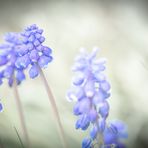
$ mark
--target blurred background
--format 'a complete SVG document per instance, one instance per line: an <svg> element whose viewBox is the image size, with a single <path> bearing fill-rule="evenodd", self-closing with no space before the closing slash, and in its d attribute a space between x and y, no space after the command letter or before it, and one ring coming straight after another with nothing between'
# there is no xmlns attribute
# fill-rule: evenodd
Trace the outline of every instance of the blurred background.
<svg viewBox="0 0 148 148"><path fill-rule="evenodd" d="M125 122L128 127L129 136L126 142L128 148L148 148L148 60L148 0L89 0L51 0L0 0L0 41L3 42L3 35L7 32L20 32L25 27L32 24L37 24L40 28L44 29L44 35L46 38L45 44L52 48L54 60L48 67L44 72L54 94L59 111L66 134L66 137L70 148L77 148L81 147L81 142L87 133L80 130L75 130L75 125L76 117L73 115L72 110L74 103L67 102L65 95L68 88L70 87L72 74L71 69L74 57L78 54L80 48L85 47L90 52L95 45L101 48L100 56L108 59L106 72L110 80L112 90L111 91L112 94L109 100L110 106L110 112L109 119L119 119ZM21 97L31 144L33 148L58 148L62 147L53 118L51 107L43 83L39 77L34 80L28 78L18 88ZM23 137L15 102L13 89L10 89L6 83L0 87L0 100L4 105L4 109L2 113L0 113L0 144L2 148L22 148L16 132L15 127L19 133L20 137Z"/></svg>

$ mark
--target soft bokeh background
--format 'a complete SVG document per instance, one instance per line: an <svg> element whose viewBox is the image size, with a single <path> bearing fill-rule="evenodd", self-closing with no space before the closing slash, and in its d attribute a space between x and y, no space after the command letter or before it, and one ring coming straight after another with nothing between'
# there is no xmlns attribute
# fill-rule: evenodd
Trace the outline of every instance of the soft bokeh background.
<svg viewBox="0 0 148 148"><path fill-rule="evenodd" d="M70 148L76 148L80 147L82 138L88 133L79 130L75 130L74 126L76 119L72 113L73 103L67 102L65 95L68 88L70 87L72 74L70 70L74 58L78 52L80 47L85 47L90 51L95 46L102 48L100 55L106 57L108 60L106 72L110 80L112 88L112 95L109 102L111 107L109 119L118 118L124 121L128 125L129 137L126 142L128 148L144 148L148 147L148 73L148 20L147 16L148 12L148 0L100 0L96 1L90 0L78 0L80 1L70 0L65 1L59 0L9 0L0 0L0 41L3 42L3 34L7 32L19 32L25 27L31 24L37 24L39 27L44 29L44 34L46 38L45 44L51 47L53 51L54 60L44 72L53 91L65 131L67 140ZM19 91L23 105L26 120L32 147L37 148L60 148L61 144L56 129L47 95L43 84L40 78L34 80L26 79L19 88ZM16 127L21 137L22 135L16 105L14 98L13 89L8 88L6 83L0 87L0 95L1 101L4 105L4 110L0 115L0 140L4 147L5 148L21 147L20 143L13 127Z"/></svg>

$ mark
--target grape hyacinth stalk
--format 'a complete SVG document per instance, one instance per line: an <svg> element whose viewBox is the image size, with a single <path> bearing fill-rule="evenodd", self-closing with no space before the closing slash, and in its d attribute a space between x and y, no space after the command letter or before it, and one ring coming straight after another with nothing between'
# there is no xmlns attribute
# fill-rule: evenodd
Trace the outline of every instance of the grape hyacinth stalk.
<svg viewBox="0 0 148 148"><path fill-rule="evenodd" d="M75 63L72 69L76 74L72 81L72 85L71 89L67 92L67 97L69 101L76 101L73 111L76 116L78 116L78 120L76 122L76 126L75 124L76 129L81 129L85 131L86 130L90 127L90 136L87 137L83 139L82 144L82 148L95 148L93 147L102 148L109 148L113 147L116 148L120 148L124 147L124 145L121 140L127 137L126 128L126 126L120 121L116 120L108 122L107 123L107 118L109 114L109 104L107 100L110 96L110 85L104 73L106 60L105 58L96 59L96 55L98 50L96 47L92 52L91 54L87 53L85 50L81 50L81 54L75 59Z"/></svg>
<svg viewBox="0 0 148 148"><path fill-rule="evenodd" d="M61 139L65 148L67 147L63 128L61 122L57 107L53 95L42 70L42 68L46 68L48 64L52 61L52 57L51 54L52 50L48 47L43 45L43 43L45 39L42 35L43 31L44 30L40 29L34 24L26 28L23 32L19 33L8 33L5 37L5 39L6 43L1 45L0 46L0 64L1 68L0 75L0 84L4 83L3 82L3 79L8 79L8 83L10 87L14 85L14 90L17 102L17 106L19 111L21 122L21 123L26 140L28 141L28 135L27 131L24 117L22 107L17 89L17 84L19 85L24 79L25 81L25 76L24 71L29 68L29 74L30 78L34 79L36 77L40 74L41 77L45 85L49 99L51 103L55 119L57 122L58 127Z"/></svg>
<svg viewBox="0 0 148 148"><path fill-rule="evenodd" d="M26 144L29 146L29 140L28 133L25 120L24 115L20 98L17 87L17 85L21 84L22 81L26 79L25 78L24 70L28 67L26 66L19 68L16 67L15 63L18 57L20 56L18 52L20 49L21 51L23 47L25 49L24 45L23 44L21 35L18 33L8 33L4 36L5 42L6 43L1 44L0 47L0 82L1 86L3 83L3 79L7 79L8 81L9 86L14 88L14 93L17 107L19 115L21 125L23 134L25 139Z"/></svg>
<svg viewBox="0 0 148 148"><path fill-rule="evenodd" d="M46 68L49 62L50 63L52 60L52 55L51 57L52 50L48 47L41 44L45 41L45 38L42 36L43 30L38 28L36 25L32 25L29 27L27 27L21 35L23 36L23 42L27 47L27 52L25 52L25 54L16 60L16 67L20 68L27 63L31 66L29 70L29 72L30 78L34 79L36 77L40 74L42 80L45 86L49 99L52 108L59 132L63 145L63 147L67 148L67 144L65 138L64 130L61 122L57 107L54 96L53 95L49 85L48 84L45 76L42 70L42 68ZM27 61L29 62L26 62Z"/></svg>

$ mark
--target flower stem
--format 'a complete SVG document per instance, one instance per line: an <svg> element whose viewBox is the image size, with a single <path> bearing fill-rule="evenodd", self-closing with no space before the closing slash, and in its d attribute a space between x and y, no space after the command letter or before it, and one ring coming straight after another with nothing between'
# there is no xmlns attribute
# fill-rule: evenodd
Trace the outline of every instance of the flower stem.
<svg viewBox="0 0 148 148"><path fill-rule="evenodd" d="M49 99L49 100L51 104L55 119L58 126L57 125L59 133L62 141L63 145L64 148L68 148L67 143L65 137L65 135L63 127L61 123L60 117L58 111L54 96L53 95L50 88L48 84L45 76L41 68L39 66L40 74L40 75L42 79L46 89Z"/></svg>
<svg viewBox="0 0 148 148"><path fill-rule="evenodd" d="M29 139L27 130L26 126L25 119L22 106L20 98L18 91L16 80L14 77L14 85L13 83L14 92L16 103L16 104L18 111L21 125L24 138L25 138L25 142L28 148L29 146Z"/></svg>

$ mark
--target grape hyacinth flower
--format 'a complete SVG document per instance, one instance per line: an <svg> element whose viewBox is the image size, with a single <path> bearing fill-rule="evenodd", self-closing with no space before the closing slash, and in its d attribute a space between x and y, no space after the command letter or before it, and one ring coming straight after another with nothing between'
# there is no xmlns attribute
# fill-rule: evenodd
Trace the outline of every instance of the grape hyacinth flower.
<svg viewBox="0 0 148 148"><path fill-rule="evenodd" d="M8 83L11 87L14 81L14 77L19 85L25 78L25 76L24 71L27 66L28 63L26 63L26 67L17 68L15 64L16 61L18 57L18 55L17 51L25 47L23 45L22 43L21 36L19 33L8 33L4 36L5 42L6 43L1 44L0 47L0 84L4 83L3 82L3 78L8 79Z"/></svg>
<svg viewBox="0 0 148 148"><path fill-rule="evenodd" d="M52 51L51 48L48 47L43 45L43 43L45 40L46 39L42 36L43 30L38 28L35 24L26 28L21 34L23 38L23 43L26 47L26 51L27 50L24 54L24 52L20 51L20 57L17 59L15 64L17 68L19 68L24 67L22 66L26 64L25 63L27 60L30 66L31 64L31 69L30 67L29 72L30 78L34 78L38 76L40 74L42 80L44 84L51 104L52 104L52 108L57 125L58 129L59 127L59 132L63 145L65 148L67 147L67 143L66 143L64 131L60 118L55 100L55 99L48 84L45 76L42 70L42 68L46 68L47 66L52 60L53 59L51 55ZM23 53L23 55L21 54Z"/></svg>
<svg viewBox="0 0 148 148"><path fill-rule="evenodd" d="M51 48L48 47L43 45L43 43L45 40L46 39L42 36L43 30L38 28L35 24L28 27L21 33L23 45L26 48L22 48L22 49L17 51L17 52L19 56L17 59L15 64L17 68L23 68L29 65L31 65L31 67L29 69L29 74L31 78L34 78L38 76L39 74L39 67L42 68L46 68L48 64L48 63L52 61L52 57L51 55L52 51Z"/></svg>
<svg viewBox="0 0 148 148"><path fill-rule="evenodd" d="M0 82L1 86L3 83L3 79L7 79L10 87L13 87L14 91L15 98L20 120L21 125L23 134L27 145L29 145L29 141L28 132L26 126L24 115L20 98L19 93L18 95L17 85L21 84L22 81L26 79L25 78L24 70L28 67L29 63L29 62L25 60L25 62L23 66L22 67L18 67L16 66L16 62L17 60L20 56L19 52L25 50L26 45L23 44L23 39L20 33L8 33L4 36L5 42L6 43L1 44L0 47Z"/></svg>
<svg viewBox="0 0 148 148"><path fill-rule="evenodd" d="M57 125L59 129L60 136L62 140L62 142L65 148L67 147L63 129L58 111L54 97L48 84L45 76L42 70L42 68L46 68L48 64L52 61L52 57L51 55L52 51L49 47L42 45L45 40L45 39L42 34L43 30L39 28L34 24L25 29L23 32L19 33L8 33L5 37L5 39L6 43L1 45L0 46L0 84L2 84L4 78L8 79L9 85L9 86L14 86L14 91L18 109L19 111L21 123L24 134L26 138L27 143L29 143L29 141L24 117L21 103L16 84L19 84L25 79L25 76L24 71L28 69L29 69L29 75L32 79L36 77L40 74L41 77L44 84L50 101L52 105L52 108ZM18 82L16 83L13 84L13 82Z"/></svg>
<svg viewBox="0 0 148 148"><path fill-rule="evenodd" d="M39 73L39 69L38 66L41 68L46 68L49 62L53 61L52 60L51 52L52 52L51 48L48 47L41 44L45 41L45 38L42 36L43 30L38 28L36 25L32 25L29 27L27 27L23 33L9 33L5 35L5 43L0 45L0 68L1 66L0 75L0 84L2 84L4 78L8 79L9 85L10 86L12 86L14 79L13 81L14 77L19 85L25 78L24 70L28 68L29 66L29 74L31 78L33 78L37 77Z"/></svg>
<svg viewBox="0 0 148 148"><path fill-rule="evenodd" d="M89 54L84 50L82 50L80 55L75 59L75 63L72 70L73 70L76 74L72 81L72 88L68 91L67 96L68 100L71 101L76 101L73 111L76 116L78 116L78 120L76 121L75 128L84 130L84 131L88 129L88 127L91 127L90 132L90 136L83 139L82 144L82 148L95 148L93 147L106 148L115 147L120 148L124 147L121 140L127 137L126 128L126 126L121 122L117 120L109 122L107 122L107 118L109 114L109 105L108 101L107 101L110 96L110 85L104 73L106 60L104 58L96 59L97 50L96 48L91 52L93 53Z"/></svg>

